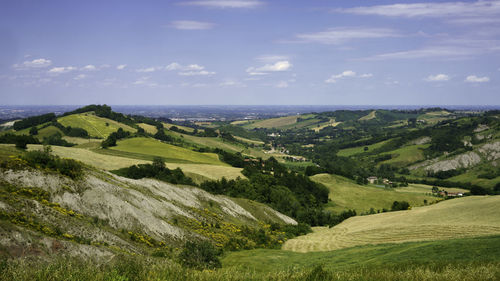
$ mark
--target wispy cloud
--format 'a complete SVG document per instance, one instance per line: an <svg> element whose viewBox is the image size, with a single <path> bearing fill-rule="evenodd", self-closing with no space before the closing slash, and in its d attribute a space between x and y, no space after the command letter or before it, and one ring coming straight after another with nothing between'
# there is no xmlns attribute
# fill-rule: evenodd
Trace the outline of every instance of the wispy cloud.
<svg viewBox="0 0 500 281"><path fill-rule="evenodd" d="M332 10L335 12L362 15L372 15L392 17L421 18L428 17L437 18L458 16L459 17L480 17L498 15L500 14L500 1L477 1L473 2L453 2L431 3L416 3L404 4L402 3L386 5L366 6L352 8L338 9Z"/></svg>
<svg viewBox="0 0 500 281"><path fill-rule="evenodd" d="M88 76L85 74L81 74L77 75L75 78L74 76L74 80L81 80L86 78Z"/></svg>
<svg viewBox="0 0 500 281"><path fill-rule="evenodd" d="M214 75L217 73L215 72L208 71L204 70L200 70L202 71L189 71L179 72L178 74L182 76L209 76Z"/></svg>
<svg viewBox="0 0 500 281"><path fill-rule="evenodd" d="M289 60L289 56L283 55L264 55L254 58L259 61L270 63L276 62L278 61L282 61Z"/></svg>
<svg viewBox="0 0 500 281"><path fill-rule="evenodd" d="M126 64L123 64L119 65L115 68L118 70L122 70L126 68L128 66Z"/></svg>
<svg viewBox="0 0 500 281"><path fill-rule="evenodd" d="M288 88L289 86L288 82L286 81L282 81L278 82L275 86L277 88Z"/></svg>
<svg viewBox="0 0 500 281"><path fill-rule="evenodd" d="M369 73L363 74L358 75L357 73L351 70L346 70L339 74L335 74L330 76L330 77L323 82L328 83L335 83L342 79L347 78L355 78L353 77L362 78L368 78L373 77L373 74Z"/></svg>
<svg viewBox="0 0 500 281"><path fill-rule="evenodd" d="M25 68L23 69L30 68L42 68L50 66L52 63L52 61L48 59L40 58L39 59L35 59L30 61L26 61L21 64L14 64L13 67L17 69L20 69Z"/></svg>
<svg viewBox="0 0 500 281"><path fill-rule="evenodd" d="M218 85L221 87L237 87L241 88L242 87L246 87L247 85L241 82L233 80L228 80L223 82L222 82Z"/></svg>
<svg viewBox="0 0 500 281"><path fill-rule="evenodd" d="M446 59L452 57L468 57L474 55L476 52L476 50L451 46L434 46L432 47L426 47L419 49L410 50L387 53L376 55L369 57L361 59L363 60L374 61L378 60L397 59L414 59L431 58Z"/></svg>
<svg viewBox="0 0 500 281"><path fill-rule="evenodd" d="M251 67L247 68L246 72L250 75L265 75L269 73L270 72L278 72L287 71L291 69L293 65L288 61L284 60L286 61L278 61L272 64L265 64L264 66L260 67Z"/></svg>
<svg viewBox="0 0 500 281"><path fill-rule="evenodd" d="M449 75L443 74L438 74L434 75L430 75L426 78L423 80L430 82L441 82L450 80L450 79Z"/></svg>
<svg viewBox="0 0 500 281"><path fill-rule="evenodd" d="M198 1L186 1L179 4L186 5L199 6L213 8L255 8L263 5L265 3L264 2L256 0L202 0Z"/></svg>
<svg viewBox="0 0 500 281"><path fill-rule="evenodd" d="M158 85L159 84L155 82L150 80L150 77L141 77L132 83L133 85L142 86L153 87L157 87Z"/></svg>
<svg viewBox="0 0 500 281"><path fill-rule="evenodd" d="M363 28L343 27L338 28L331 28L325 31L309 33L299 34L296 35L298 42L327 44L336 45L342 44L351 40L364 39L386 38L393 37L397 37L401 36L399 33L392 29L382 28Z"/></svg>
<svg viewBox="0 0 500 281"><path fill-rule="evenodd" d="M196 21L186 20L182 20L178 21L175 21L171 22L171 26L176 29L183 30L206 30L211 29L216 25L213 23Z"/></svg>
<svg viewBox="0 0 500 281"><path fill-rule="evenodd" d="M158 71L163 69L163 67L147 67L145 68L141 68L136 70L136 72L143 73L148 73Z"/></svg>
<svg viewBox="0 0 500 281"><path fill-rule="evenodd" d="M87 65L83 67L82 66L81 70L88 71L93 71L97 70L96 66L92 65Z"/></svg>
<svg viewBox="0 0 500 281"><path fill-rule="evenodd" d="M55 67L49 70L48 73L53 74L61 74L70 72L75 70L78 68L71 66L68 66L64 67Z"/></svg>
<svg viewBox="0 0 500 281"><path fill-rule="evenodd" d="M474 83L482 83L489 82L490 80L490 78L485 76L486 77L479 77L475 75L470 75L466 77L465 82Z"/></svg>

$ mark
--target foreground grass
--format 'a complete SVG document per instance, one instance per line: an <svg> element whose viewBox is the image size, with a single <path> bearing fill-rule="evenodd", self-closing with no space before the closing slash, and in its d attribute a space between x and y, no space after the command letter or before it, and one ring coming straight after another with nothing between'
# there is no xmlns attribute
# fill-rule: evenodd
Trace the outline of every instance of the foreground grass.
<svg viewBox="0 0 500 281"><path fill-rule="evenodd" d="M500 236L455 239L423 242L411 242L396 244L367 245L325 252L317 252L301 253L289 251L260 249L230 253L223 258L223 267L241 267L263 273L312 268L321 263L325 269L335 271L342 270L349 271L361 268L383 268L388 269L401 268L420 268L428 266L436 266L453 265L473 263L477 265L484 265L490 263L500 263Z"/></svg>
<svg viewBox="0 0 500 281"><path fill-rule="evenodd" d="M313 280L372 280L376 281L417 280L500 280L500 236L471 239L460 239L449 241L441 241L360 247L329 252L303 254L277 250L255 250L230 253L223 259L223 269L199 271L183 267L168 259L137 256L128 256L116 257L110 261L100 262L61 257L51 261L39 259L0 260L0 280L82 280L193 280L198 281L221 280L274 280L278 281Z"/></svg>

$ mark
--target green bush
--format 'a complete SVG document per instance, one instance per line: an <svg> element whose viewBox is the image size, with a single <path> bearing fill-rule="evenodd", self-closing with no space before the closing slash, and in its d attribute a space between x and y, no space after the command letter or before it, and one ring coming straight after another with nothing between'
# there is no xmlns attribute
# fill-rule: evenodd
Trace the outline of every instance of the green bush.
<svg viewBox="0 0 500 281"><path fill-rule="evenodd" d="M62 159L56 156L50 154L50 147L46 146L43 151L38 151L38 150L26 152L21 158L26 161L27 165L34 168L45 168L56 171L60 173L73 179L77 179L83 175L83 165L79 162L75 160L71 159Z"/></svg>
<svg viewBox="0 0 500 281"><path fill-rule="evenodd" d="M220 268L222 267L221 263L219 259L220 251L215 248L211 243L207 241L197 242L191 242L187 241L182 251L179 255L179 260L181 264L188 267L198 269L200 270L205 269L209 269Z"/></svg>

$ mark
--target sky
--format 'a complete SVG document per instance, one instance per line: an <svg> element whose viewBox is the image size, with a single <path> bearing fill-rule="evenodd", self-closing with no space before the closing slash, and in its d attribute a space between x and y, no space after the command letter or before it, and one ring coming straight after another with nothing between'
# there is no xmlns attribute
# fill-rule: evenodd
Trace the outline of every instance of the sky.
<svg viewBox="0 0 500 281"><path fill-rule="evenodd" d="M101 103L116 105L388 105L500 105L500 1L421 1L302 0L164 0L160 1L92 0L1 0L0 5L0 105L73 105Z"/></svg>

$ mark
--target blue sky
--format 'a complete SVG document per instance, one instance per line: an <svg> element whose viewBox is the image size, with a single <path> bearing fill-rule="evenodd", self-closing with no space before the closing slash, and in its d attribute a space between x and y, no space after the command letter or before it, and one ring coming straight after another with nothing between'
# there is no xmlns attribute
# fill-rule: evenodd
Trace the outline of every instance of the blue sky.
<svg viewBox="0 0 500 281"><path fill-rule="evenodd" d="M75 0L45 1L4 0L0 2L0 104L88 104L92 103L161 105L198 104L244 104L421 105L500 105L500 1L470 1L458 2L436 1L344 1L334 0L288 1L254 0L117 1L79 1Z"/></svg>

